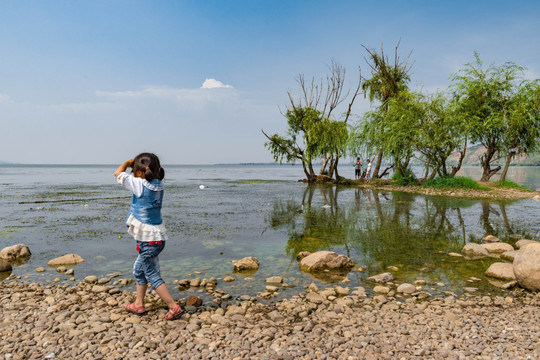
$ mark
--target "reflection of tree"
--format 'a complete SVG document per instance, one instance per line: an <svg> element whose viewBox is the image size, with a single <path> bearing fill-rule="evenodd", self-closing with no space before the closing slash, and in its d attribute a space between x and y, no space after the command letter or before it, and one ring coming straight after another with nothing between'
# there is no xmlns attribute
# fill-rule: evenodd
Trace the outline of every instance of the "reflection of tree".
<svg viewBox="0 0 540 360"><path fill-rule="evenodd" d="M501 201L495 204L491 203L487 201L482 201L482 213L480 217L480 221L485 231L484 236L489 235L493 235L498 236L503 233L509 234L513 234L514 231L508 217L506 210L506 205L509 203ZM495 228L490 220L491 215L502 217L504 229L504 231L498 223ZM495 205L498 205L499 210L495 209Z"/></svg>
<svg viewBox="0 0 540 360"><path fill-rule="evenodd" d="M295 203L291 200L276 200L270 222L272 228L284 228L288 229L289 239L286 246L286 253L293 258L302 251L334 250L352 257L356 261L374 271L382 270L391 265L397 266L413 273L417 273L419 269L430 268L436 276L441 276L459 278L460 274L451 270L454 263L445 253L459 251L467 240L467 236L472 237L467 227L462 210L476 205L480 201L443 197L430 197L398 192L389 193L360 189L352 189L330 186L319 186L311 185L306 187L301 204ZM502 216L505 228L511 233L511 223L506 214L505 203L498 203L500 211L494 209L494 204L480 202L483 210L481 218L483 226L491 226L489 219L490 214ZM450 267L442 276L440 266ZM437 269L429 264L438 264Z"/></svg>

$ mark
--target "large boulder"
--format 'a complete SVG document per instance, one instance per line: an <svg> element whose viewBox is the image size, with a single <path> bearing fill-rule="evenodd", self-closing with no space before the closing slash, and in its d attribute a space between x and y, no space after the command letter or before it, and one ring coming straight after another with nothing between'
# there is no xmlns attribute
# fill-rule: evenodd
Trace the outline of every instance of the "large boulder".
<svg viewBox="0 0 540 360"><path fill-rule="evenodd" d="M79 263L84 262L83 258L76 254L66 254L66 255L52 259L48 263L49 266L71 265L75 265Z"/></svg>
<svg viewBox="0 0 540 360"><path fill-rule="evenodd" d="M10 246L5 248L0 251L0 259L4 259L9 261L12 260L16 260L20 258L26 258L30 256L31 254L30 250L27 245L21 244L15 244L17 245Z"/></svg>
<svg viewBox="0 0 540 360"><path fill-rule="evenodd" d="M250 271L256 270L259 268L259 264L260 264L258 259L254 257L245 257L245 258L238 260L233 260L232 263L235 271Z"/></svg>
<svg viewBox="0 0 540 360"><path fill-rule="evenodd" d="M515 245L516 245L517 248L520 249L525 246L532 243L538 243L538 242L533 240L527 239L520 239L522 240L518 240Z"/></svg>
<svg viewBox="0 0 540 360"><path fill-rule="evenodd" d="M352 268L354 265L353 261L348 257L344 255L340 255L334 252L330 251L319 251L309 255L305 257L301 260L299 265L301 270L310 272L314 271L335 270L341 270L345 269Z"/></svg>
<svg viewBox="0 0 540 360"><path fill-rule="evenodd" d="M462 252L465 256L476 258L481 257L485 257L489 256L489 254L487 250L481 245L474 243L468 243L463 247Z"/></svg>
<svg viewBox="0 0 540 360"><path fill-rule="evenodd" d="M514 275L520 286L526 289L534 291L540 291L540 243L535 244L531 243L523 247L514 258L513 267Z"/></svg>
<svg viewBox="0 0 540 360"><path fill-rule="evenodd" d="M514 275L513 265L509 263L497 262L494 263L486 270L485 275L491 277L498 279L505 280L516 280L516 277Z"/></svg>
<svg viewBox="0 0 540 360"><path fill-rule="evenodd" d="M513 251L514 249L511 245L503 242L497 242L495 243L490 243L482 244L481 246L485 248L489 253L493 253L500 254L509 251Z"/></svg>
<svg viewBox="0 0 540 360"><path fill-rule="evenodd" d="M5 272L12 271L12 266L9 262L0 259L0 272Z"/></svg>
<svg viewBox="0 0 540 360"><path fill-rule="evenodd" d="M510 262L513 262L515 257L519 251L513 250L515 251L508 251L501 254L500 257L501 259L506 260Z"/></svg>

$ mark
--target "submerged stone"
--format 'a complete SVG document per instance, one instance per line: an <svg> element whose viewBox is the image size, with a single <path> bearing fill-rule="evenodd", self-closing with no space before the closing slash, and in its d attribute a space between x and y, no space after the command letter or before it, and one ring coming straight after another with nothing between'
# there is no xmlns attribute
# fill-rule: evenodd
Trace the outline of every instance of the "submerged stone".
<svg viewBox="0 0 540 360"><path fill-rule="evenodd" d="M79 255L75 254L66 254L66 255L55 258L46 263L50 266L71 265L74 265L85 261Z"/></svg>

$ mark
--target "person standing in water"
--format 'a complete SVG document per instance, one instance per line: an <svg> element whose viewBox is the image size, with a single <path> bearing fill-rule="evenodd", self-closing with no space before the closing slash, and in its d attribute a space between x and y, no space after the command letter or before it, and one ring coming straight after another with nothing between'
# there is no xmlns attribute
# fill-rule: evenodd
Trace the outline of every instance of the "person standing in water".
<svg viewBox="0 0 540 360"><path fill-rule="evenodd" d="M167 305L169 310L165 316L167 320L177 319L182 315L183 309L174 300L161 276L158 256L164 249L167 238L166 229L162 220L161 210L164 190L163 180L165 173L157 156L151 153L141 153L133 159L127 161L120 165L114 174L118 183L133 193L132 202L126 223L128 227L128 233L135 238L138 256L134 264L133 272L136 280L136 299L134 303L123 305L127 311L141 316L146 312L144 300L149 282L159 296ZM132 175L126 172L127 168L132 168Z"/></svg>
<svg viewBox="0 0 540 360"><path fill-rule="evenodd" d="M362 168L362 164L359 157L358 156L355 164L353 164L355 171L355 179L360 179L362 174L361 175Z"/></svg>

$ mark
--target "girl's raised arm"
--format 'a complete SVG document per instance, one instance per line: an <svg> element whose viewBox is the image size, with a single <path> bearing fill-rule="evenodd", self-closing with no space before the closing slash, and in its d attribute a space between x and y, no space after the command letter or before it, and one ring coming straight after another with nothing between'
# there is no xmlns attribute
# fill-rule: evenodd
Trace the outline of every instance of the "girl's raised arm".
<svg viewBox="0 0 540 360"><path fill-rule="evenodd" d="M115 172L114 175L116 177L121 173L126 171L128 169L126 168L131 168L133 165L134 159L130 159L119 166Z"/></svg>

